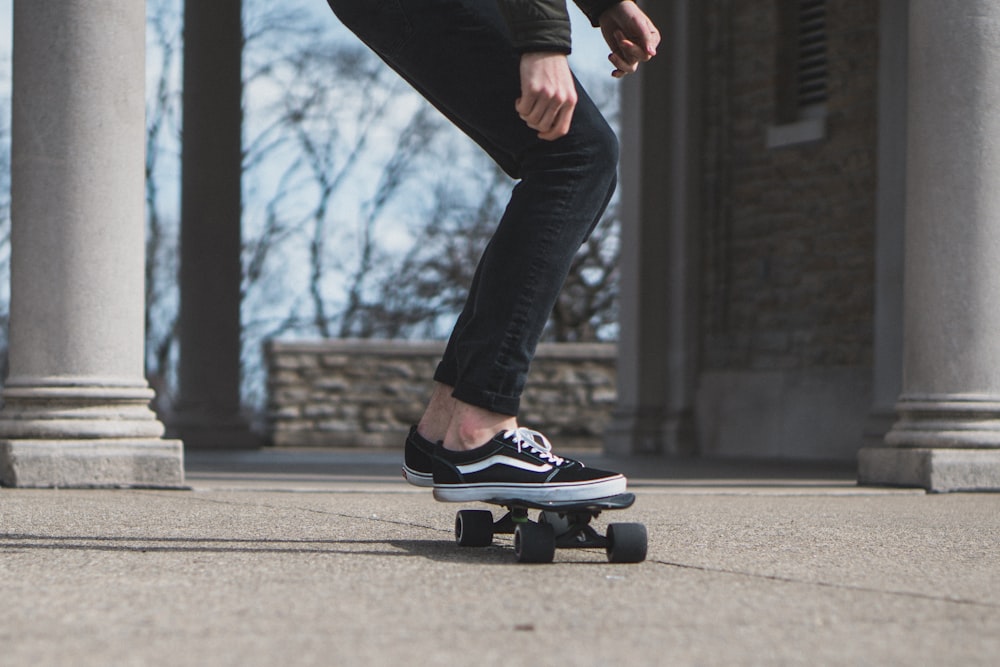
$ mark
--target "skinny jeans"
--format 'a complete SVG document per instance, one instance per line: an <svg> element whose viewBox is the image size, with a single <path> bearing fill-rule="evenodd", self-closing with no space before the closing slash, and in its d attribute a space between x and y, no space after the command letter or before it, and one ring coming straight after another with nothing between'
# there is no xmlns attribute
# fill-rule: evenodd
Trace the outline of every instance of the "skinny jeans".
<svg viewBox="0 0 1000 667"><path fill-rule="evenodd" d="M544 141L518 117L514 103L520 95L519 54L512 49L508 29L494 0L327 0L339 19L424 97L488 153L504 171L517 181L507 206L479 262L466 300L433 379L452 388L454 399L497 413L516 416L534 352L577 252L601 217L615 188L618 157L618 140L595 105L577 81L578 100L569 133L556 141Z"/></svg>

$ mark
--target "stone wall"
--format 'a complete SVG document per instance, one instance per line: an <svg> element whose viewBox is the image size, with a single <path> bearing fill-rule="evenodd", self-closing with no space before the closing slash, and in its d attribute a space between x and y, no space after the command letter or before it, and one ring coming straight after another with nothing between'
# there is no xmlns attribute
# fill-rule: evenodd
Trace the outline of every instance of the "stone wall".
<svg viewBox="0 0 1000 667"><path fill-rule="evenodd" d="M703 365L710 370L764 370L870 366L872 350L876 143L877 0L826 0L828 83L824 119L826 135L816 141L769 147L768 130L780 123L778 108L778 3L711 0L706 5L705 129L703 246L704 250Z"/></svg>
<svg viewBox="0 0 1000 667"><path fill-rule="evenodd" d="M410 426L421 416L431 387L430 379L445 345L437 342L328 340L301 342L271 342L264 348L268 373L268 429L271 445L288 447L400 447ZM541 344L532 367L519 418L523 425L541 430L561 449L600 448L616 399L616 351L612 344Z"/></svg>
<svg viewBox="0 0 1000 667"><path fill-rule="evenodd" d="M705 456L853 460L861 443L871 399L874 300L878 19L878 0L826 0L826 105L799 118L820 121L821 132L794 132L795 140L775 141L775 135L797 125L783 114L779 102L787 53L782 50L779 10L784 3L705 0L704 120L702 249L701 364L696 403L699 452Z"/></svg>

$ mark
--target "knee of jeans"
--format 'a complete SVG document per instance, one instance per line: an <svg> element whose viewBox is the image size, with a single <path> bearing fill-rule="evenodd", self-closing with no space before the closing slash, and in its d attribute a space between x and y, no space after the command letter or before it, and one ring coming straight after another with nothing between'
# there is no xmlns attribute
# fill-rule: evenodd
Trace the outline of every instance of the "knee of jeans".
<svg viewBox="0 0 1000 667"><path fill-rule="evenodd" d="M597 191L612 187L616 177L619 155L619 144L615 132L599 117L599 123L583 123L574 126L570 134L554 142L541 142L525 158L521 165L523 174L545 172L560 174L561 178L577 178L587 183L587 187Z"/></svg>
<svg viewBox="0 0 1000 667"><path fill-rule="evenodd" d="M599 177L602 182L610 182L614 180L617 170L619 158L619 143L615 134L607 125L603 125L587 135L582 149L585 153L588 166L593 170L594 175Z"/></svg>
<svg viewBox="0 0 1000 667"><path fill-rule="evenodd" d="M620 148L618 138L612 129L604 122L601 127L594 132L593 146L599 157L603 157L602 164L613 172L616 170L619 159Z"/></svg>
<svg viewBox="0 0 1000 667"><path fill-rule="evenodd" d="M605 195L609 198L616 185L619 156L619 143L615 133L604 123L603 126L588 135L581 148L583 154L588 187L592 188L595 194Z"/></svg>

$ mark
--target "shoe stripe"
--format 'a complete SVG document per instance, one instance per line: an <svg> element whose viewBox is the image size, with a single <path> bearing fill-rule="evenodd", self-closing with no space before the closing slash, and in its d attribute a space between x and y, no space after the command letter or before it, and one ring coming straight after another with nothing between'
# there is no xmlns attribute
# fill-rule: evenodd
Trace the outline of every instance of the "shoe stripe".
<svg viewBox="0 0 1000 667"><path fill-rule="evenodd" d="M612 477L602 478L592 480L572 482L550 482L542 484L533 482L518 483L514 482L478 482L450 484L435 484L436 488L455 489L499 488L518 489L543 489L584 488L618 482L625 479L623 475L619 474Z"/></svg>
<svg viewBox="0 0 1000 667"><path fill-rule="evenodd" d="M482 471L495 465L502 465L517 468L531 472L544 473L552 470L554 466L547 464L535 464L500 454L497 454L483 460L468 464L456 466L459 472L463 475Z"/></svg>
<svg viewBox="0 0 1000 667"><path fill-rule="evenodd" d="M624 477L620 476L595 482L548 485L530 484L436 485L433 494L438 501L453 502L482 501L487 502L508 502L520 500L534 502L584 502L612 496L625 491L627 487Z"/></svg>

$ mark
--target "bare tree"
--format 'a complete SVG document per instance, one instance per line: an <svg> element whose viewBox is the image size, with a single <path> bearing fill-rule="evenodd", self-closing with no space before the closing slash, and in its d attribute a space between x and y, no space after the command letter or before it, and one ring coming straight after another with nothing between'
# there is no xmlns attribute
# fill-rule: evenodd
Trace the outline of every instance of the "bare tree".
<svg viewBox="0 0 1000 667"><path fill-rule="evenodd" d="M278 336L445 337L461 309L478 260L501 215L512 181L371 53L341 29L329 15L319 18L313 5L246 0L244 17L243 308L245 398L256 405L262 402L263 382L259 354L261 341ZM150 0L149 34L156 74L149 89L147 153L147 319L148 371L167 395L176 354L175 336L177 304L176 261L178 230L175 184L166 181L179 173L180 0ZM578 255L546 335L554 340L589 340L613 335L617 226L611 214Z"/></svg>
<svg viewBox="0 0 1000 667"><path fill-rule="evenodd" d="M158 409L165 409L170 402L173 370L173 357L177 340L177 302L176 261L178 220L175 211L175 202L165 202L163 193L171 174L171 167L179 164L179 144L180 94L178 87L181 43L179 5L173 0L150 0L147 10L147 48L154 65L155 79L147 91L146 112L145 172L146 234L145 301L146 375L157 391Z"/></svg>
<svg viewBox="0 0 1000 667"><path fill-rule="evenodd" d="M367 213L361 225L361 242L358 264L349 284L347 303L341 316L340 337L371 337L380 326L371 316L374 310L364 307L363 301L366 281L370 278L378 253L376 223L388 202L399 190L406 178L410 176L409 169L415 158L421 154L434 137L440 126L436 115L429 106L423 104L401 133L393 155L383 168L375 193L367 207Z"/></svg>
<svg viewBox="0 0 1000 667"><path fill-rule="evenodd" d="M435 194L435 206L429 212L426 224L420 227L419 240L400 262L398 271L385 279L371 301L363 305L369 327L362 332L365 336L385 338L445 337L462 307L479 259L501 216L511 185L510 179L491 162L482 158L477 186L471 190L480 194L478 202L448 183L438 183ZM544 334L546 340L565 342L608 340L616 334L618 274L618 232L617 207L613 205L576 256Z"/></svg>
<svg viewBox="0 0 1000 667"><path fill-rule="evenodd" d="M255 70L258 74L248 84L280 91L267 108L247 112L270 118L247 144L245 170L252 182L255 173L280 171L279 186L266 196L264 223L256 235L251 231L246 240L246 296L270 281L282 281L284 253L302 253L305 261L297 266L306 278L294 314L278 317L266 335L288 332L307 332L326 337L353 329L361 298L380 250L376 226L388 203L412 176L410 166L440 126L425 104L414 105L417 95L403 85L364 48L351 42L330 46L330 37L318 33L314 44L304 44L299 38L299 49ZM378 177L363 179L376 185L371 189L358 184L358 175L378 170ZM409 114L399 113L408 106L415 110ZM357 247L357 252L345 251L348 246Z"/></svg>
<svg viewBox="0 0 1000 667"><path fill-rule="evenodd" d="M455 183L443 180L435 186L433 207L429 210L426 223L419 230L418 240L400 262L398 271L380 285L373 300L367 304L371 336L386 338L444 338L465 303L467 291L480 257L498 221L511 186L509 178L492 162L483 157L478 160L480 168L469 175L474 187L459 188ZM480 194L477 202L466 193L470 191Z"/></svg>
<svg viewBox="0 0 1000 667"><path fill-rule="evenodd" d="M365 305L370 323L364 335L389 338L445 337L464 304L467 290L480 257L501 216L512 185L511 180L486 155L479 154L457 185L449 172L436 186L434 203L418 232L418 240L399 264L399 271L385 278L381 289L373 293L373 300ZM613 201L607 213L575 257L566 282L544 333L544 339L559 342L611 340L617 336L619 230L617 199ZM600 79L591 84L591 94L614 123L617 112L617 91L613 84Z"/></svg>
<svg viewBox="0 0 1000 667"><path fill-rule="evenodd" d="M558 342L582 342L606 340L615 336L617 323L618 271L618 231L617 207L613 205L575 257L566 282L560 294L547 327L546 338Z"/></svg>

